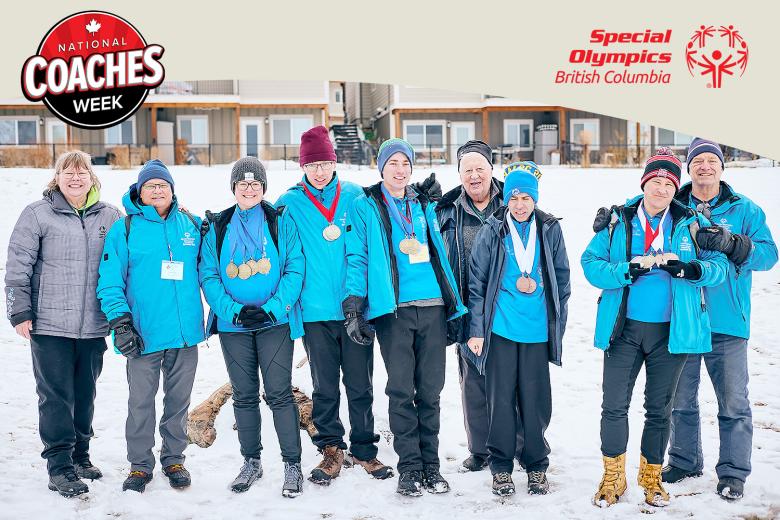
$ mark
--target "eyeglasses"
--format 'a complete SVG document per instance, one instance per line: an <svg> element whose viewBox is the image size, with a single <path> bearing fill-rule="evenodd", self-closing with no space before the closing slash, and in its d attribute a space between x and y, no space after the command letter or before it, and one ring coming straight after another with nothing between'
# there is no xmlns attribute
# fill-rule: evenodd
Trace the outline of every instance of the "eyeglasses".
<svg viewBox="0 0 780 520"><path fill-rule="evenodd" d="M236 188L241 191L246 191L250 189L257 192L262 190L262 183L258 182L248 182L242 181L237 183L236 184Z"/></svg>
<svg viewBox="0 0 780 520"><path fill-rule="evenodd" d="M158 190L161 191L166 191L170 188L170 184L166 183L161 183L151 184L147 183L142 186L143 190L147 192L153 192Z"/></svg>
<svg viewBox="0 0 780 520"><path fill-rule="evenodd" d="M304 170L308 173L315 174L320 168L324 172L332 171L335 167L336 163L332 161L324 161L326 162L310 163L304 165Z"/></svg>
<svg viewBox="0 0 780 520"><path fill-rule="evenodd" d="M710 219L711 217L711 207L709 203L707 202L700 202L696 207L696 211L702 214L705 218Z"/></svg>
<svg viewBox="0 0 780 520"><path fill-rule="evenodd" d="M60 175L62 176L66 179L71 180L77 177L80 179L84 180L89 178L91 173L87 172L60 172L59 176Z"/></svg>

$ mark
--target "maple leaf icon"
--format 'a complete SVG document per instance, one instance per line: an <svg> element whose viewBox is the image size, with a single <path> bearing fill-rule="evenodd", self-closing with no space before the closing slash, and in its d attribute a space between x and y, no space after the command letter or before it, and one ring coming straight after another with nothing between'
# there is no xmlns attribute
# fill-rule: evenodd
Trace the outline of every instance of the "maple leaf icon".
<svg viewBox="0 0 780 520"><path fill-rule="evenodd" d="M92 19L89 23L89 24L85 26L86 30L91 33L94 34L101 28L101 24L99 23L94 19Z"/></svg>

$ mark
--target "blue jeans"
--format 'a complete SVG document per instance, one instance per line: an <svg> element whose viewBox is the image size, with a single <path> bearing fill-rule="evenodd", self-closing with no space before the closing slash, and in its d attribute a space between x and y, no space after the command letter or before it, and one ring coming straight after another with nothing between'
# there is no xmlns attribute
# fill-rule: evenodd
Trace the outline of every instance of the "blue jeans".
<svg viewBox="0 0 780 520"><path fill-rule="evenodd" d="M679 382L673 411L669 455L669 464L687 471L703 471L703 462L698 395L701 359L703 358L717 398L720 445L719 459L716 468L718 478L730 477L745 481L751 470L752 428L752 414L748 397L747 339L727 335L712 333L712 352L700 355L689 355Z"/></svg>

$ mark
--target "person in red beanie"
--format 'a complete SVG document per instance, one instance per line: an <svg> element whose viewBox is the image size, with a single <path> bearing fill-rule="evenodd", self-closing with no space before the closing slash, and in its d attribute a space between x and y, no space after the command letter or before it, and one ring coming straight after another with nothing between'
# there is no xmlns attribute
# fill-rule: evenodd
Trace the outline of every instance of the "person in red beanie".
<svg viewBox="0 0 780 520"><path fill-rule="evenodd" d="M359 463L373 478L384 479L393 476L393 469L376 459L379 436L374 432L373 399L373 334L364 345L353 341L343 325L345 318L341 303L341 295L345 294L346 272L346 255L344 241L347 211L356 197L362 193L362 187L339 179L336 172L336 155L327 130L324 126L317 126L302 134L300 152L300 165L304 173L302 180L280 197L275 206L285 206L298 225L306 263L306 272L301 300L305 334L303 341L309 360L314 388L313 395L313 421L318 433L312 439L324 458L312 471L309 480L319 485L327 485L339 475L341 467ZM350 426L349 449L344 440L345 429L339 417L340 381L342 372L348 403Z"/></svg>

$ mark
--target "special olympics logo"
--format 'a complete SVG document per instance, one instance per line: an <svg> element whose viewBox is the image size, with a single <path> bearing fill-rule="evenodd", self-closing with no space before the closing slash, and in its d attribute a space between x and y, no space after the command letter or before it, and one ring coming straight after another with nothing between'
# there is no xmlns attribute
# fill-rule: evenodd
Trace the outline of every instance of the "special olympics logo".
<svg viewBox="0 0 780 520"><path fill-rule="evenodd" d="M739 32L733 25L723 26L716 30L714 26L701 25L693 34L686 46L686 64L691 75L695 77L697 71L700 76L708 77L707 88L721 88L724 75L733 76L737 67L739 71L739 77L743 75L747 66L749 52L747 43Z"/></svg>

